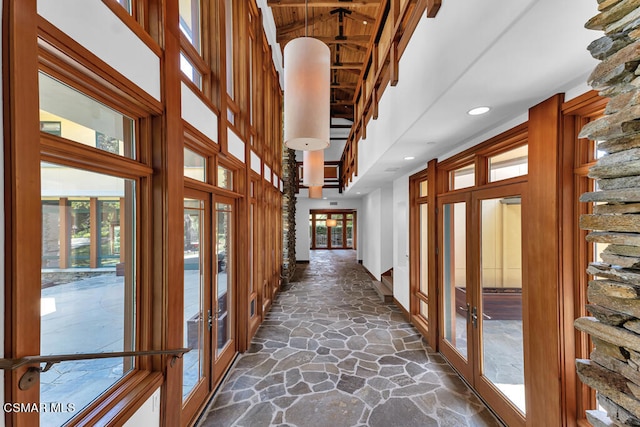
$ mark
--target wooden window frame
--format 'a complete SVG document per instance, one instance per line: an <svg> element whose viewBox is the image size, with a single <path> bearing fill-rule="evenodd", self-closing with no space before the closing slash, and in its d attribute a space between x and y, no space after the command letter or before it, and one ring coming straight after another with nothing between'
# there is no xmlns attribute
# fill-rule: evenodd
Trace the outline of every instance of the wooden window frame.
<svg viewBox="0 0 640 427"><path fill-rule="evenodd" d="M151 258L143 255L150 247L151 228L140 219L151 214L151 186L150 145L152 116L162 111L157 102L150 102L146 94L130 90L128 83L118 85L119 76L102 79L109 67L90 73L101 62L37 15L34 2L21 2L17 8L6 12L14 35L14 43L4 53L15 60L15 67L5 67L4 73L11 76L10 83L5 78L6 100L18 96L27 101L5 106L13 118L5 128L10 179L6 184L10 209L7 213L6 235L16 252L8 254L6 293L8 304L5 313L6 325L5 357L17 357L40 354L40 310L32 310L33 305L39 305L41 289L40 270L40 257L25 257L26 253L40 252L40 228L32 225L41 221L40 162L49 162L88 171L136 181L136 251L132 258L136 260L136 318L135 349L155 348L149 329L152 319L153 283L149 274ZM136 161L40 131L39 126L37 80L39 70L132 119L136 124ZM136 357L136 367L76 414L66 425L93 424L103 419L126 420L163 383L162 374L157 368L160 357ZM39 387L23 390L18 389L17 382L25 368L11 372L6 378L5 395L8 402L39 402ZM38 413L7 413L6 420L14 425L35 425ZM31 34L32 38L15 37L17 27ZM29 246L22 243L32 237L36 237ZM26 179L30 185L18 185ZM37 39L38 44L28 42Z"/></svg>
<svg viewBox="0 0 640 427"><path fill-rule="evenodd" d="M600 96L593 90L562 104L563 123L562 182L562 219L563 223L562 238L562 259L573 261L562 263L567 266L562 270L563 296L564 302L563 325L564 379L562 386L564 415L568 426L589 427L590 423L586 419L585 411L597 407L595 392L578 379L575 368L575 358L588 358L592 347L590 336L574 329L573 323L576 318L589 315L586 310L587 298L586 294L589 277L586 270L594 250L592 243L586 241L587 231L579 229L578 224L580 215L592 212L592 204L579 202L579 196L585 192L592 191L592 181L587 176L589 167L595 163L595 144L584 139L579 139L578 134L585 124L603 114L608 100Z"/></svg>

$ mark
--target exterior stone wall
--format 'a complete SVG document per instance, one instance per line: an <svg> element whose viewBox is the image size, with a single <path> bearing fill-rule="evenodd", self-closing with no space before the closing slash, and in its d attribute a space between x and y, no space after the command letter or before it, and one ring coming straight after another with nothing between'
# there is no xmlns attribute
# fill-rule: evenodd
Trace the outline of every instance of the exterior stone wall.
<svg viewBox="0 0 640 427"><path fill-rule="evenodd" d="M589 78L589 84L604 96L610 98L603 117L586 125L582 130L580 137L598 141L597 149L606 152L590 170L589 176L597 180L599 191L582 194L581 201L595 204L593 214L581 216L580 227L590 231L587 241L609 244L602 256L604 263L592 263L586 271L595 278L589 282L587 307L593 316L575 320L575 328L590 334L595 347L588 360L577 360L577 373L584 383L597 390L598 402L607 411L587 411L587 418L595 427L628 425L640 427L640 94L640 0L598 0L600 13L585 24L588 29L604 31L605 35L591 44L589 49L593 57L601 61Z"/></svg>
<svg viewBox="0 0 640 427"><path fill-rule="evenodd" d="M282 277L287 280L291 278L295 270L296 262L296 254L295 250L296 244L296 232L295 217L296 213L297 167L295 150L283 148L283 186L282 221L283 243L283 256Z"/></svg>

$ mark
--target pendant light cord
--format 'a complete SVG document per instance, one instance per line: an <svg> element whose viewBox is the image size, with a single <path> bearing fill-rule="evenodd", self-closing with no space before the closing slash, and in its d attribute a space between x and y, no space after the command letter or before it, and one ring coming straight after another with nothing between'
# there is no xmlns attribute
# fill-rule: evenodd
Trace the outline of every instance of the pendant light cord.
<svg viewBox="0 0 640 427"><path fill-rule="evenodd" d="M308 37L308 0L305 0L305 37Z"/></svg>

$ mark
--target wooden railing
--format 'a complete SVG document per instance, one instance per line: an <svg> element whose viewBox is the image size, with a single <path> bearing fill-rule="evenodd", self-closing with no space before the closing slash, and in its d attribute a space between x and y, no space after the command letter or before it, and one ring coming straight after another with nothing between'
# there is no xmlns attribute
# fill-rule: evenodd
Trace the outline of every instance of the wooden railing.
<svg viewBox="0 0 640 427"><path fill-rule="evenodd" d="M366 126L369 120L378 118L378 103L384 91L388 85L394 86L398 83L399 75L399 60L420 20L425 12L427 17L432 18L436 16L441 4L441 0L381 0L379 11L373 35L374 39L368 50L358 83L356 87L353 100L354 106L354 122L347 140L340 162L342 166L340 185L341 192L358 174L358 141L366 139Z"/></svg>

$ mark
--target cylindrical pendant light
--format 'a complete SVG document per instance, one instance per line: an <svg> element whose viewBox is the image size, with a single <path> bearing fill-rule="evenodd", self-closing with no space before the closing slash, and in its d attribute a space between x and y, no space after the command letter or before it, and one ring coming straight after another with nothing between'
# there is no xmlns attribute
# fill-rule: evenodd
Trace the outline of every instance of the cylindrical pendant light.
<svg viewBox="0 0 640 427"><path fill-rule="evenodd" d="M299 37L288 42L284 49L284 143L289 148L299 150L319 150L327 148L330 144L330 49L321 41L311 37Z"/></svg>
<svg viewBox="0 0 640 427"><path fill-rule="evenodd" d="M309 195L307 196L311 199L321 199L322 197L322 186L313 186L308 188Z"/></svg>
<svg viewBox="0 0 640 427"><path fill-rule="evenodd" d="M326 225L329 227L336 227L337 225L337 220L335 219L327 219L326 221Z"/></svg>
<svg viewBox="0 0 640 427"><path fill-rule="evenodd" d="M317 186L323 187L324 183L324 150L317 150L313 151L303 151L303 185L308 187Z"/></svg>

